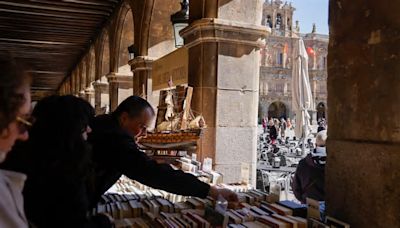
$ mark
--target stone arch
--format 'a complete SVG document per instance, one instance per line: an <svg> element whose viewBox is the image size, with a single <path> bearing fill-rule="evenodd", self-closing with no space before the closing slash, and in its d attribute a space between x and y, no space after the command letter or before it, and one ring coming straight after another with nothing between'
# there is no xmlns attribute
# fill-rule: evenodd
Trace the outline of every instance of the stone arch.
<svg viewBox="0 0 400 228"><path fill-rule="evenodd" d="M283 49L284 48L284 44L282 43L276 43L278 44L274 44L272 47L276 49Z"/></svg>
<svg viewBox="0 0 400 228"><path fill-rule="evenodd" d="M78 78L77 80L79 73L77 68L74 72L73 77L73 94L76 95L78 90L77 85Z"/></svg>
<svg viewBox="0 0 400 228"><path fill-rule="evenodd" d="M102 34L99 40L98 45L96 59L98 61L97 66L96 80L99 80L102 76L106 76L110 71L110 47L109 30L105 29Z"/></svg>
<svg viewBox="0 0 400 228"><path fill-rule="evenodd" d="M283 65L284 58L283 53L284 55L284 49L285 45L282 43L278 43L273 45L271 50L272 52L272 59L273 65L279 66Z"/></svg>
<svg viewBox="0 0 400 228"><path fill-rule="evenodd" d="M268 108L268 118L276 118L281 119L279 118L284 118L286 119L289 115L288 116L289 112L287 105L284 103L280 101L276 101L272 103L271 103Z"/></svg>
<svg viewBox="0 0 400 228"><path fill-rule="evenodd" d="M172 0L154 0L153 7L151 14L149 26L147 34L142 34L145 35L141 38L145 40L147 51L147 55L154 58L158 58L167 54L175 50L175 43L172 24L171 21L171 15L180 10L180 1Z"/></svg>
<svg viewBox="0 0 400 228"><path fill-rule="evenodd" d="M138 48L139 54L145 56L150 56L154 58L158 58L175 50L175 46L173 34L173 30L172 25L170 20L170 16L174 13L180 10L180 1L172 0L152 0L146 1L146 5L144 5L142 9L142 13L141 24L135 32L139 35L138 40L135 40Z"/></svg>
<svg viewBox="0 0 400 228"><path fill-rule="evenodd" d="M91 47L87 56L87 62L86 60L87 70L86 87L89 87L91 83L95 81L95 68L96 70L95 61L95 57L96 59L94 47Z"/></svg>
<svg viewBox="0 0 400 228"><path fill-rule="evenodd" d="M118 67L118 72L131 73L130 67L128 63L129 59L128 47L134 43L134 23L132 10L128 10L125 15L119 39L120 38L118 50L119 48L117 60L118 59L117 65Z"/></svg>
<svg viewBox="0 0 400 228"><path fill-rule="evenodd" d="M79 89L78 93L85 89L86 83L87 68L86 65L86 57L82 59L80 65L80 72Z"/></svg>
<svg viewBox="0 0 400 228"><path fill-rule="evenodd" d="M68 94L73 94L74 90L73 92L73 84L74 86L73 81L73 77L74 73L71 73L67 80Z"/></svg>
<svg viewBox="0 0 400 228"><path fill-rule="evenodd" d="M113 22L110 26L112 29L109 35L110 45L110 72L118 72L118 67L123 63L120 63L121 48L121 41L125 39L123 33L128 34L128 39L131 37L133 40L134 32L134 25L133 12L129 4L125 0L118 10L117 15ZM122 52L126 52L126 56L128 53L127 49ZM130 21L126 20L127 16ZM128 46L134 42L132 41ZM130 12L130 14L127 13ZM125 31L128 30L128 32ZM128 64L128 62L125 63Z"/></svg>
<svg viewBox="0 0 400 228"><path fill-rule="evenodd" d="M319 120L323 118L326 119L326 106L324 102L319 102L321 103L318 103L316 110L317 108L317 120Z"/></svg>
<svg viewBox="0 0 400 228"><path fill-rule="evenodd" d="M70 89L71 87L70 92L72 94L74 94L75 90L75 80L74 82L75 78L75 70L73 70L70 75L69 77Z"/></svg>
<svg viewBox="0 0 400 228"><path fill-rule="evenodd" d="M74 83L75 81L74 87L75 91L75 95L79 93L80 89L80 80L81 76L80 71L81 73L80 66L79 64L78 67L77 66L75 76Z"/></svg>

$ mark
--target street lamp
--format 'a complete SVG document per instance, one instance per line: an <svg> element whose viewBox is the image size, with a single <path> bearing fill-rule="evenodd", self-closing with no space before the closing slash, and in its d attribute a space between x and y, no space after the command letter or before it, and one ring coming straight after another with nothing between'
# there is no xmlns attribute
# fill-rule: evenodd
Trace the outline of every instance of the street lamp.
<svg viewBox="0 0 400 228"><path fill-rule="evenodd" d="M135 45L130 45L128 48L129 57L128 55L129 60L131 60L135 58L136 50L134 46Z"/></svg>
<svg viewBox="0 0 400 228"><path fill-rule="evenodd" d="M188 25L189 17L189 4L188 0L182 0L181 5L181 10L172 15L171 16L171 21L173 25L175 42L175 46L178 48L183 46L184 45L184 41L182 37L180 36L179 32Z"/></svg>

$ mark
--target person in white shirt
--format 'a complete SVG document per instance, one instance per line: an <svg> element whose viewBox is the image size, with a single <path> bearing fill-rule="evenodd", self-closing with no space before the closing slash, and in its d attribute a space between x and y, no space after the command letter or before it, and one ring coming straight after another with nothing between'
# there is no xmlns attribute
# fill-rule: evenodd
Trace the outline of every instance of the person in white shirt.
<svg viewBox="0 0 400 228"><path fill-rule="evenodd" d="M11 57L2 57L0 60L0 163L3 162L17 140L28 140L28 134L27 129L31 124L29 116L31 109L30 85L29 76L23 71L23 67ZM28 222L25 216L24 209L22 192L26 176L25 174L0 169L0 228L23 228L28 227Z"/></svg>

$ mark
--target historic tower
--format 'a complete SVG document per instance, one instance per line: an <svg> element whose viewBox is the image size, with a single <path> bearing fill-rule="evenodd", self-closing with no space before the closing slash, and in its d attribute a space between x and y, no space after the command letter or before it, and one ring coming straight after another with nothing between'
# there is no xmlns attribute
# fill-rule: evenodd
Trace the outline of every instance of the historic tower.
<svg viewBox="0 0 400 228"><path fill-rule="evenodd" d="M263 19L262 23L272 29L272 35L285 36L292 36L293 28L293 15L295 8L291 4L286 2L284 3L280 0L266 0L264 4L263 11ZM296 32L296 27L293 31Z"/></svg>

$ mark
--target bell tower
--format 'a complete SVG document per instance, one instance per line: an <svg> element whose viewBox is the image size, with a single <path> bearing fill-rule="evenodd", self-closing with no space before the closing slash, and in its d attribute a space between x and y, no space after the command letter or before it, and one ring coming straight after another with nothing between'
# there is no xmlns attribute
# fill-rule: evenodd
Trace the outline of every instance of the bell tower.
<svg viewBox="0 0 400 228"><path fill-rule="evenodd" d="M270 28L272 32L272 35L283 36L288 37L292 35L293 29L293 15L295 8L291 4L286 2L284 3L280 0L266 0L263 7L263 13L262 24Z"/></svg>

